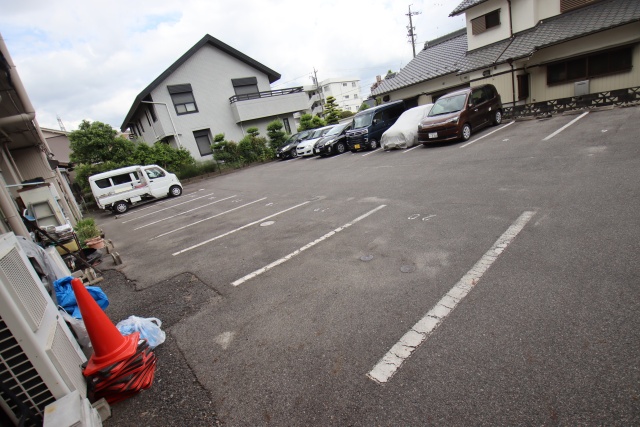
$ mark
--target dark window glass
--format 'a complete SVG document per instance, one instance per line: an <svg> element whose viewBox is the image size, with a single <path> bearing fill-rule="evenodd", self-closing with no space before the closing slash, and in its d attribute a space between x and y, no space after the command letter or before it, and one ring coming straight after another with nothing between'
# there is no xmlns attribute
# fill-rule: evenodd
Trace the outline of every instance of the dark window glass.
<svg viewBox="0 0 640 427"><path fill-rule="evenodd" d="M593 55L588 58L589 73L592 75L598 75L605 74L609 72L609 54L605 53L606 54Z"/></svg>
<svg viewBox="0 0 640 427"><path fill-rule="evenodd" d="M587 73L586 64L587 63L586 58L581 58L573 60L567 62L567 80L575 80L582 79L587 77Z"/></svg>
<svg viewBox="0 0 640 427"><path fill-rule="evenodd" d="M201 156L204 156L212 154L210 132L207 128L204 130L194 131L193 134Z"/></svg>
<svg viewBox="0 0 640 427"><path fill-rule="evenodd" d="M258 93L258 89L257 85L246 85L244 86L238 86L234 87L235 93L237 95L242 95Z"/></svg>
<svg viewBox="0 0 640 427"><path fill-rule="evenodd" d="M627 48L622 50L610 53L609 63L610 65L609 72L628 71L632 68L632 48Z"/></svg>
<svg viewBox="0 0 640 427"><path fill-rule="evenodd" d="M562 63L554 64L547 66L547 82L550 84L564 81L567 79L566 68L566 63Z"/></svg>
<svg viewBox="0 0 640 427"><path fill-rule="evenodd" d="M95 182L98 187L102 189L107 188L111 186L111 183L108 177L103 179L97 180Z"/></svg>
<svg viewBox="0 0 640 427"><path fill-rule="evenodd" d="M500 10L498 9L486 15L485 16L486 27L487 29L501 25L500 24Z"/></svg>
<svg viewBox="0 0 640 427"><path fill-rule="evenodd" d="M176 110L177 114L185 114L190 113L197 112L197 108L192 92L186 93L171 94L172 101Z"/></svg>
<svg viewBox="0 0 640 427"><path fill-rule="evenodd" d="M484 32L488 29L499 26L500 24L500 8L485 15L476 18L471 20L472 34L476 35Z"/></svg>
<svg viewBox="0 0 640 427"><path fill-rule="evenodd" d="M518 84L518 100L520 100L525 99L529 97L529 74L522 74L524 75L519 75L517 76Z"/></svg>
<svg viewBox="0 0 640 427"><path fill-rule="evenodd" d="M148 109L149 113L151 116L152 120L154 123L157 122L157 114L156 116L154 105L150 104L148 104Z"/></svg>
<svg viewBox="0 0 640 427"><path fill-rule="evenodd" d="M283 123L285 130L286 133L289 134L291 133L291 129L290 124L288 118L284 118L283 121Z"/></svg>
<svg viewBox="0 0 640 427"><path fill-rule="evenodd" d="M114 185L117 185L132 182L132 180L131 176L127 173L127 174L116 175L112 177L111 178L113 182Z"/></svg>

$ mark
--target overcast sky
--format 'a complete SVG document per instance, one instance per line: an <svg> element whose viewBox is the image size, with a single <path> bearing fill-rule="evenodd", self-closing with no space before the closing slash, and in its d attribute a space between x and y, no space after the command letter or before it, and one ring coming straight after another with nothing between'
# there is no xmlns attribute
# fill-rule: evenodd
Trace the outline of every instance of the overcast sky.
<svg viewBox="0 0 640 427"><path fill-rule="evenodd" d="M408 7L421 14L412 17L417 36L416 53L425 42L464 27L464 15L450 18L449 13L463 0L415 0L406 2L377 0L320 0L313 2L290 0L239 0L231 1L209 0L34 0L0 0L0 31L36 111L36 117L41 127L59 129L57 115L61 118L67 131L75 130L83 119L107 123L118 129L137 95L151 82L205 35L209 34L281 74L282 78L271 85L273 89L313 84L310 78L315 67L319 81L330 78L360 78L362 97L368 96L376 75L384 75L389 70L397 71L411 61L413 54L407 35Z"/></svg>

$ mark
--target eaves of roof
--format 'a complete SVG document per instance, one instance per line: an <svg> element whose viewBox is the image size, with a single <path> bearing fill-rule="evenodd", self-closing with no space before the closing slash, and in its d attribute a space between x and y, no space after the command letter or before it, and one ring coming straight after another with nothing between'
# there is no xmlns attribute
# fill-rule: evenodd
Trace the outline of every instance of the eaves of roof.
<svg viewBox="0 0 640 427"><path fill-rule="evenodd" d="M449 74L457 72L461 62L464 58L467 48L467 43L466 30L462 29L443 37L430 42L425 43L425 48L417 54L415 58L401 70L397 74L394 78L383 80L372 92L373 97Z"/></svg>
<svg viewBox="0 0 640 427"><path fill-rule="evenodd" d="M471 8L477 5L485 2L489 0L465 0L460 4L450 13L449 17L452 17L458 15Z"/></svg>
<svg viewBox="0 0 640 427"><path fill-rule="evenodd" d="M163 81L174 72L201 48L208 44L253 67L267 75L271 84L281 78L280 74L219 40L207 34L160 75L139 94L136 98L121 126L121 131L125 131L131 119L139 107L142 100L147 96Z"/></svg>
<svg viewBox="0 0 640 427"><path fill-rule="evenodd" d="M640 2L624 0L610 0L600 2L594 5L559 15L539 22L535 27L516 34L511 38L468 52L459 70L460 74L478 70L492 65L506 63L510 60L517 60L531 55L538 50L548 47L631 23L640 21Z"/></svg>

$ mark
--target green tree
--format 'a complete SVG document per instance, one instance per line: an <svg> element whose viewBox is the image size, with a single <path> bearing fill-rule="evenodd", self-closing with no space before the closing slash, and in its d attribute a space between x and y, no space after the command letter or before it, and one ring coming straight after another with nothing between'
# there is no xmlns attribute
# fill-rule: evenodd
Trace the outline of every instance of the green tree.
<svg viewBox="0 0 640 427"><path fill-rule="evenodd" d="M326 122L322 118L318 116L314 116L312 120L313 129L314 129L326 126Z"/></svg>
<svg viewBox="0 0 640 427"><path fill-rule="evenodd" d="M346 118L351 117L356 114L351 111L347 110L344 110L340 112L340 116L342 119Z"/></svg>
<svg viewBox="0 0 640 427"><path fill-rule="evenodd" d="M326 122L327 125L334 124L338 124L340 116L340 107L336 104L336 100L334 96L329 96L326 100L325 106L324 106Z"/></svg>
<svg viewBox="0 0 640 427"><path fill-rule="evenodd" d="M364 102L363 102L359 108L358 112L359 111L363 111L369 108L368 104Z"/></svg>
<svg viewBox="0 0 640 427"><path fill-rule="evenodd" d="M234 164L240 162L241 158L239 152L237 143L233 141L225 141L225 135L223 133L215 135L214 139L214 143L212 145L212 150L214 154L214 158L218 161Z"/></svg>
<svg viewBox="0 0 640 427"><path fill-rule="evenodd" d="M280 146L285 142L286 138L286 134L283 130L282 132L283 124L281 120L278 119L271 122L267 125L267 135L269 139L269 144L271 148L276 148Z"/></svg>
<svg viewBox="0 0 640 427"><path fill-rule="evenodd" d="M313 118L315 118L310 114L303 114L300 118L300 124L297 129L299 132L302 131L316 128L318 126L314 126L313 122Z"/></svg>
<svg viewBox="0 0 640 427"><path fill-rule="evenodd" d="M131 159L135 148L135 144L127 138L117 136L117 132L109 125L97 121L91 122L83 120L78 129L69 134L71 152L70 159L73 163L91 164L106 162L124 163Z"/></svg>

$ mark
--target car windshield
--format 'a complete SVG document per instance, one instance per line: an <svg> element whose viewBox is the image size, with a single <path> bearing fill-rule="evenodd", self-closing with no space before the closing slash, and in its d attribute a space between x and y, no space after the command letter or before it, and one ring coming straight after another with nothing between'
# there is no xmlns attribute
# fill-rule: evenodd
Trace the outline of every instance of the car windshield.
<svg viewBox="0 0 640 427"><path fill-rule="evenodd" d="M297 140L300 141L308 139L313 135L313 132L311 131L303 131L298 134L298 136Z"/></svg>
<svg viewBox="0 0 640 427"><path fill-rule="evenodd" d="M339 125L335 126L326 133L326 136L339 135L348 125L349 127L349 123L341 125Z"/></svg>
<svg viewBox="0 0 640 427"><path fill-rule="evenodd" d="M356 129L364 127L371 125L374 112L371 112L360 115L358 115L354 116L354 129Z"/></svg>
<svg viewBox="0 0 640 427"><path fill-rule="evenodd" d="M463 109L466 98L466 94L462 94L444 98L441 98L436 101L428 115L430 117L459 111Z"/></svg>

